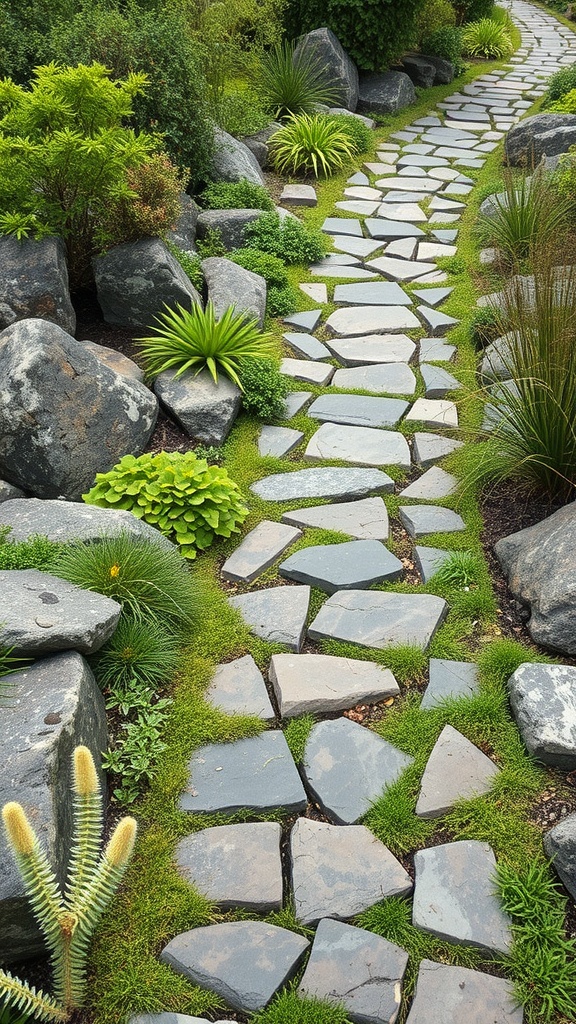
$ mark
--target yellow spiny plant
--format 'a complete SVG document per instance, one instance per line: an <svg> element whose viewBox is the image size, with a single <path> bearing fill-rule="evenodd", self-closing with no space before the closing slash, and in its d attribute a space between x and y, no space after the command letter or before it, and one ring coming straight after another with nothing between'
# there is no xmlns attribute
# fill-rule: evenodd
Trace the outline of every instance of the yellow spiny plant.
<svg viewBox="0 0 576 1024"><path fill-rule="evenodd" d="M74 1010L83 1004L86 985L86 963L89 941L100 918L113 897L122 879L133 851L137 826L134 818L126 817L121 819L105 849L101 854L103 819L102 796L92 754L86 746L77 746L73 754L74 828L66 884L62 892L49 861L20 804L12 801L3 806L2 815L9 844L19 869L36 919L43 933L50 957L54 978L54 995L50 996L19 980L6 971L0 970L0 1009L9 1007L45 1022L68 1021Z"/></svg>

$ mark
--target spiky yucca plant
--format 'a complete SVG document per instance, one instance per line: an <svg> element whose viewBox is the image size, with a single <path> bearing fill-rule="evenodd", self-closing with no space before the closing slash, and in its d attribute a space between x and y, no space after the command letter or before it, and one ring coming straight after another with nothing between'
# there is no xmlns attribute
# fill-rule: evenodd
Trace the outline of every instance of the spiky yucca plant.
<svg viewBox="0 0 576 1024"><path fill-rule="evenodd" d="M66 885L62 893L50 863L20 804L11 801L3 807L2 814L9 844L21 874L36 919L44 935L54 976L54 996L50 996L19 980L6 971L0 970L0 1009L8 1007L33 1016L38 1021L52 1022L67 1021L74 1010L83 1004L86 984L86 963L89 941L100 918L113 897L125 872L133 850L137 828L135 820L129 817L121 819L104 851L100 852L102 833L102 797L93 758L87 747L77 746L73 755L74 829Z"/></svg>

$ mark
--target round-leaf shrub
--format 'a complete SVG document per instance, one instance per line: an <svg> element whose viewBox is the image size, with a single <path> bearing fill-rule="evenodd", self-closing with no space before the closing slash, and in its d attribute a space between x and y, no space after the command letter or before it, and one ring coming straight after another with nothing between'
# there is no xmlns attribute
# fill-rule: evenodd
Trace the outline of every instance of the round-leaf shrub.
<svg viewBox="0 0 576 1024"><path fill-rule="evenodd" d="M301 265L315 263L325 255L327 246L326 240L320 232L306 228L303 223L290 217L281 220L277 213L267 213L247 226L246 237L250 246L278 257L288 265Z"/></svg>
<svg viewBox="0 0 576 1024"><path fill-rule="evenodd" d="M195 558L198 550L206 550L217 537L229 537L238 531L248 512L239 488L223 467L209 465L205 460L198 459L193 452L161 452L157 454L146 453L137 458L128 454L108 473L97 475L95 485L83 498L88 503L102 507L126 509L158 529L166 536L181 546L182 555L189 560Z"/></svg>
<svg viewBox="0 0 576 1024"><path fill-rule="evenodd" d="M554 103L576 88L576 62L568 67L562 68L558 71L550 78L543 105L548 108L552 102Z"/></svg>

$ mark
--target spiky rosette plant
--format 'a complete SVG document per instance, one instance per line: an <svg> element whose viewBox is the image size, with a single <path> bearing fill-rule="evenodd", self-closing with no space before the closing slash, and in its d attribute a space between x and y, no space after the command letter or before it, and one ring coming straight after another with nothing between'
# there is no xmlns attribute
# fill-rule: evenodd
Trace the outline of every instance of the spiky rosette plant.
<svg viewBox="0 0 576 1024"><path fill-rule="evenodd" d="M89 941L99 920L112 899L123 877L133 850L137 827L134 818L124 817L118 824L105 849L101 854L102 826L102 796L92 755L86 746L77 746L73 754L74 828L66 884L62 893L50 863L20 804L11 801L3 807L2 814L9 844L19 869L36 919L44 935L54 976L54 996L49 995L12 976L9 972L0 970L0 1009L9 1008L33 1016L36 1020L49 1022L68 1021L73 1012L83 1004L86 985L86 963Z"/></svg>

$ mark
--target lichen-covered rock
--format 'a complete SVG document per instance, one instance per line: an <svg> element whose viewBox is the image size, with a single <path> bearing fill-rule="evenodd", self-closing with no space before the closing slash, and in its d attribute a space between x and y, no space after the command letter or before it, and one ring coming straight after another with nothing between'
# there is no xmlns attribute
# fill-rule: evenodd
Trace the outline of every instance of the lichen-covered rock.
<svg viewBox="0 0 576 1024"><path fill-rule="evenodd" d="M512 166L536 166L543 156L553 156L566 151L576 142L576 115L557 113L540 113L523 119L508 131L505 142L505 155L507 163Z"/></svg>
<svg viewBox="0 0 576 1024"><path fill-rule="evenodd" d="M233 182L247 180L255 184L264 185L264 180L257 159L246 145L218 127L215 127L214 132L215 145L211 173L212 180Z"/></svg>
<svg viewBox="0 0 576 1024"><path fill-rule="evenodd" d="M397 71L389 71L382 74L372 74L361 77L359 87L359 98L358 107L360 111L370 113L395 113L415 101L416 95L413 83L406 73Z"/></svg>
<svg viewBox="0 0 576 1024"><path fill-rule="evenodd" d="M359 91L358 71L355 64L345 51L337 37L329 28L320 27L302 36L298 42L295 53L296 58L302 54L313 57L324 70L326 80L335 88L334 103L340 105L350 111L355 111L358 103Z"/></svg>
<svg viewBox="0 0 576 1024"><path fill-rule="evenodd" d="M242 312L249 318L255 318L261 328L264 324L266 305L267 288L265 279L259 275L240 266L227 259L218 257L209 257L202 262L202 269L207 283L209 300L213 303L217 318L221 317L230 306L234 306L237 312Z"/></svg>
<svg viewBox="0 0 576 1024"><path fill-rule="evenodd" d="M39 240L30 238L18 240L13 236L0 237L0 330L19 320L30 318L41 318L55 323L71 334L75 333L76 317L70 298L64 243L60 238L50 237Z"/></svg>
<svg viewBox="0 0 576 1024"><path fill-rule="evenodd" d="M544 847L548 856L553 859L553 865L558 874L571 896L576 900L576 812L563 819L544 836Z"/></svg>

